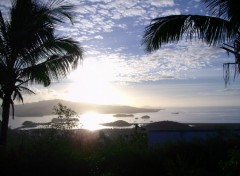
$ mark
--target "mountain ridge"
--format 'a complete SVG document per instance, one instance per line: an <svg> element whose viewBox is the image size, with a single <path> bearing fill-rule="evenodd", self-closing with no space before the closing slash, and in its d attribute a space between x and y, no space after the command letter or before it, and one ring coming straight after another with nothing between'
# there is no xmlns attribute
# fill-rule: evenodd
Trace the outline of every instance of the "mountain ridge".
<svg viewBox="0 0 240 176"><path fill-rule="evenodd" d="M136 113L153 112L157 112L161 109L151 108L140 108L131 106L123 105L101 105L95 104L81 103L68 101L66 100L55 99L51 100L45 100L37 102L21 104L15 105L15 115L19 117L32 117L36 116L37 117L47 115L52 115L53 109L53 107L58 105L58 103L60 103L65 106L73 110L79 114L81 114L87 112L92 111L105 114L126 113Z"/></svg>

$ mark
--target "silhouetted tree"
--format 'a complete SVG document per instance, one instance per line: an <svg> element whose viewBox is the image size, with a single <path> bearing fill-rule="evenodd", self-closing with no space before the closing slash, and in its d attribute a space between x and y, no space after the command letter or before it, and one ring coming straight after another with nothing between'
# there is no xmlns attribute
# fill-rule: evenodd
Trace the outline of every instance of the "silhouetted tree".
<svg viewBox="0 0 240 176"><path fill-rule="evenodd" d="M71 109L66 106L65 106L60 103L58 103L58 105L53 107L53 114L54 114L58 116L58 118L56 122L52 122L51 125L52 128L62 130L71 129L75 127L77 127L78 120L78 116L76 112L75 111Z"/></svg>
<svg viewBox="0 0 240 176"><path fill-rule="evenodd" d="M240 73L240 65L239 54L240 50L239 46L240 36L240 18L239 14L240 10L240 5L239 0L202 0L203 3L205 3L207 8L212 15L213 16L191 15L174 15L156 18L152 20L152 23L146 27L142 42L143 46L144 44L147 52L151 52L156 50L160 48L162 44L176 42L184 38L191 39L198 39L202 40L210 45L219 46L229 52L234 54L236 59L234 63L228 63L224 64L224 68L225 74L224 76L225 84L229 83L229 66L234 64L235 71L235 75Z"/></svg>
<svg viewBox="0 0 240 176"><path fill-rule="evenodd" d="M72 21L73 16L71 12L73 6L64 4L64 2L60 0L51 0L46 3L36 0L13 0L12 5L9 11L9 15L5 18L0 10L0 96L2 100L2 121L0 141L4 146L6 144L10 107L14 105L13 101L16 99L23 102L22 92L31 93L35 93L28 88L28 84L37 83L42 84L45 86L49 86L52 80L58 80L64 78L70 70L76 68L82 58L83 51L78 42L77 42L70 38L57 36L55 32L56 24L64 23L68 20Z"/></svg>

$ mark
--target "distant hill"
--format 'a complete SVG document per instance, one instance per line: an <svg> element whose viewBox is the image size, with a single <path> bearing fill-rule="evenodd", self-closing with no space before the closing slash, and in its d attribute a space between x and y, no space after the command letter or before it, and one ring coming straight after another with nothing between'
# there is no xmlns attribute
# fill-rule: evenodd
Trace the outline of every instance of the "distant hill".
<svg viewBox="0 0 240 176"><path fill-rule="evenodd" d="M140 108L129 106L108 105L99 105L93 104L79 103L68 101L56 99L54 100L49 100L30 103L15 105L15 115L19 117L31 117L38 116L51 115L53 111L54 110L52 110L55 105L56 107L58 103L61 103L69 108L70 108L80 114L85 112L92 111L100 113L110 114L121 113L135 113L152 112L156 112L160 110L160 109Z"/></svg>

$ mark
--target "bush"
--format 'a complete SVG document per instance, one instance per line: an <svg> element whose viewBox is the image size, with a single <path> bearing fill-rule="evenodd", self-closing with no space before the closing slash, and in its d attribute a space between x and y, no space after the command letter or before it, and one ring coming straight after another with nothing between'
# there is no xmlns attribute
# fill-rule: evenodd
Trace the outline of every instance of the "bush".
<svg viewBox="0 0 240 176"><path fill-rule="evenodd" d="M147 147L147 137L146 133L134 133L128 136L120 136L113 140L101 133L87 133L71 131L65 135L60 136L55 134L59 131L55 129L39 129L36 130L14 132L9 138L9 144L6 149L1 149L0 154L0 167L1 176L8 175L13 175L13 171L19 174L30 175L48 175L52 174L65 175L83 175L87 176L110 175L118 176L139 175L154 175L179 176L185 175L208 176L228 176L239 175L240 145L240 136L233 136L226 138L220 136L209 138L205 140L196 139L191 141L177 141L156 146L150 149ZM100 142L104 138L104 143Z"/></svg>

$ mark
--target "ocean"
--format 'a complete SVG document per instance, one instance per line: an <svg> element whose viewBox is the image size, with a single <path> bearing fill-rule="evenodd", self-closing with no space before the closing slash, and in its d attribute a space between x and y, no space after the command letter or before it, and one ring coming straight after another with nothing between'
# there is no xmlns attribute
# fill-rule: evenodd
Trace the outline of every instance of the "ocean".
<svg viewBox="0 0 240 176"><path fill-rule="evenodd" d="M183 123L240 123L240 107L238 106L230 107L193 107L189 108L183 107L169 107L156 112L139 113L135 113L133 117L114 117L113 114L99 114L95 112L90 112L83 114L79 114L79 123L78 128L82 128L92 130L100 129L105 128L115 128L113 127L107 127L100 124L104 123L113 122L119 120L123 120L127 122L132 123L145 124L160 121L173 121ZM10 117L9 126L12 130L13 129L20 127L24 121L30 121L38 123L50 122L52 118L56 118L56 116L50 115L49 116L37 117L15 117L14 120ZM146 115L150 118L141 118Z"/></svg>

